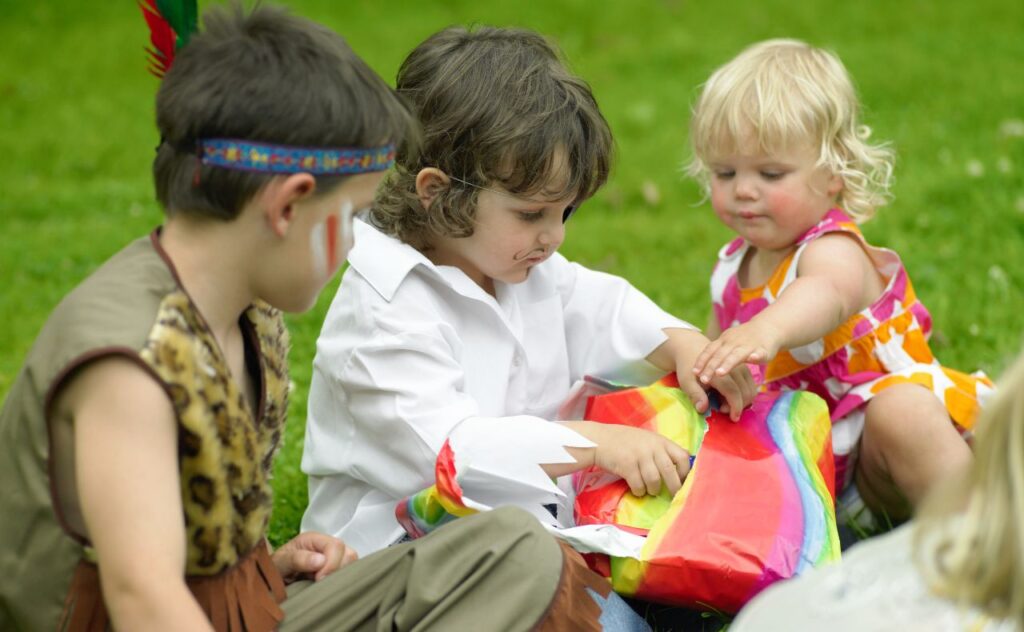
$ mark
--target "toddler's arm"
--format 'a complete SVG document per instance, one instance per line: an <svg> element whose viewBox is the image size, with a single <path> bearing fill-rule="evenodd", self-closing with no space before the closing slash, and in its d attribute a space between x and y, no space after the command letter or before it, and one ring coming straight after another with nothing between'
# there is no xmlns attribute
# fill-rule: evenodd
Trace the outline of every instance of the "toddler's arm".
<svg viewBox="0 0 1024 632"><path fill-rule="evenodd" d="M705 412L709 404L709 398L694 372L695 360L709 345L709 340L697 331L672 329L664 331L669 339L648 356L649 361L667 372L675 371L681 388L689 397L699 412ZM743 409L751 403L756 392L756 388L748 368L744 364L739 364L720 374L715 375L705 383L719 392L726 399L721 408L722 412L728 413L733 421L738 420Z"/></svg>
<svg viewBox="0 0 1024 632"><path fill-rule="evenodd" d="M780 349L789 349L810 343L833 331L856 313L872 303L878 297L878 275L867 254L855 240L842 234L822 236L806 246L798 263L797 278L780 295L777 300L746 323L728 329L704 349L692 368L704 384L746 362L764 364L772 360Z"/></svg>
<svg viewBox="0 0 1024 632"><path fill-rule="evenodd" d="M168 396L153 379L135 364L123 358L102 359L86 367L61 393L55 410L67 410L73 419L76 486L89 537L97 553L104 599L115 629L140 630L212 630L209 622L186 586L183 573L186 551L177 455L178 430Z"/></svg>
<svg viewBox="0 0 1024 632"><path fill-rule="evenodd" d="M695 327L667 313L623 278L591 270L555 255L550 264L564 302L564 318L571 378L577 380L588 374L631 383L649 383L665 372L676 371L682 388L700 412L706 410L708 403L707 394L692 373L693 361L709 341ZM735 419L753 396L753 382L745 366L732 373L716 377L710 384L724 395Z"/></svg>

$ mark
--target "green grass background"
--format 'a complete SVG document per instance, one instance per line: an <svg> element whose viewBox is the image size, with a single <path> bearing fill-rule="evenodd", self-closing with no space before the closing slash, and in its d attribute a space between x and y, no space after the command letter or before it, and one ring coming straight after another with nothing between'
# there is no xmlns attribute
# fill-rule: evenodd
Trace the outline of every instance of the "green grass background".
<svg viewBox="0 0 1024 632"><path fill-rule="evenodd" d="M494 3L466 0L404 2L303 0L288 3L299 13L333 26L389 82L407 51L431 33L451 23L530 26L558 41L575 71L590 82L618 140L618 161L608 186L573 219L563 252L584 264L623 275L668 309L700 324L708 317L707 281L718 247L728 239L694 184L683 179L689 107L698 86L714 68L755 40L783 36L802 38L838 51L857 82L867 120L879 138L892 139L899 154L894 203L864 227L871 241L899 250L935 320L934 348L943 363L997 374L1020 349L1024 306L1024 4L1016 0L926 1L761 0L748 2L547 0ZM0 397L6 393L36 333L60 297L121 246L161 222L161 213L153 199L149 168L157 138L152 118L156 80L145 72L146 30L134 2L0 1ZM293 334L292 371L295 384L288 433L276 465L276 508L270 536L278 542L295 533L306 499L305 477L298 470L314 341L336 281L310 313L289 317Z"/></svg>

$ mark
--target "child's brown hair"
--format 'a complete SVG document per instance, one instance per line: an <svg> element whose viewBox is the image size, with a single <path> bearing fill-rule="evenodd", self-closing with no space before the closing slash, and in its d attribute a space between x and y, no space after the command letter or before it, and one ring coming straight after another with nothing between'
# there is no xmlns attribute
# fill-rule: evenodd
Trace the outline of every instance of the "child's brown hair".
<svg viewBox="0 0 1024 632"><path fill-rule="evenodd" d="M413 135L414 120L389 86L360 59L336 32L277 7L259 6L246 14L237 3L230 7L218 7L204 13L204 26L176 56L159 89L156 102L157 123L161 137L153 169L157 197L167 214L186 213L226 220L233 219L249 199L275 175L226 169L199 163L198 141L207 138L224 138L302 147L371 147L400 142ZM341 182L345 176L317 176L318 192L328 191Z"/></svg>
<svg viewBox="0 0 1024 632"><path fill-rule="evenodd" d="M606 181L611 162L612 136L588 85L568 71L555 48L537 33L519 29L450 27L431 36L408 56L399 70L396 89L411 105L423 130L419 153L400 149L395 170L382 186L372 212L372 222L382 230L420 249L428 248L432 236L469 237L473 232L476 202L480 187L499 186L515 195L530 196L539 193L552 200L574 194L580 201L594 194ZM416 192L416 175L425 167L436 167L454 179L435 196L427 209L423 209Z"/></svg>

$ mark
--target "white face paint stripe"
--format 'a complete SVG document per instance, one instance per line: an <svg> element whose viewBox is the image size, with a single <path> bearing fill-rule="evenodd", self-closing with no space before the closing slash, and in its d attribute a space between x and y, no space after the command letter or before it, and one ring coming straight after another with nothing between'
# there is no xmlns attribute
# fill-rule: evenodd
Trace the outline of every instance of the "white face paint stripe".
<svg viewBox="0 0 1024 632"><path fill-rule="evenodd" d="M353 217L353 205L351 201L347 199L342 203L340 214L341 218L340 235L341 257L343 260L354 246Z"/></svg>
<svg viewBox="0 0 1024 632"><path fill-rule="evenodd" d="M321 278L325 277L328 272L328 265L326 247L326 230L325 223L322 222L315 225L311 232L311 252L314 269L314 273Z"/></svg>
<svg viewBox="0 0 1024 632"><path fill-rule="evenodd" d="M354 238L352 226L353 216L353 203L347 199L342 202L339 212L330 215L311 229L311 252L314 268L314 273L322 278L332 274L347 256L354 244Z"/></svg>

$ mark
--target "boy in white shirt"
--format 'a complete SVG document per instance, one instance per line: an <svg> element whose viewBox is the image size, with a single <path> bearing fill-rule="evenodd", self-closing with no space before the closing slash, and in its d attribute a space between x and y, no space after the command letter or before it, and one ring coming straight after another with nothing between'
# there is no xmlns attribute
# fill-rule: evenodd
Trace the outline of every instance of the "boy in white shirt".
<svg viewBox="0 0 1024 632"><path fill-rule="evenodd" d="M395 172L384 184L366 222L357 222L350 265L327 315L318 343L311 386L302 467L309 476L310 503L301 527L339 535L362 555L387 546L403 536L394 512L397 501L433 483L435 459L444 442L458 432L468 441L485 434L554 478L594 464L627 480L634 494L657 493L664 483L673 494L690 468L687 453L672 442L646 430L581 421L549 422L574 382L587 374L644 384L673 369L698 410L706 410L709 398L692 373L693 361L708 342L696 329L662 310L623 279L575 265L555 252L565 236L565 224L578 205L605 184L613 139L587 84L567 71L553 48L540 35L522 30L449 28L432 36L411 53L398 72L397 88L410 102L424 128L421 152L399 151ZM752 397L755 387L745 366L712 381L735 418ZM566 451L571 458L550 459L551 448Z"/></svg>

